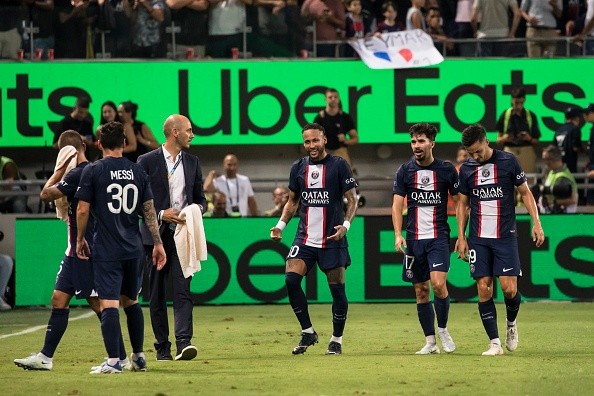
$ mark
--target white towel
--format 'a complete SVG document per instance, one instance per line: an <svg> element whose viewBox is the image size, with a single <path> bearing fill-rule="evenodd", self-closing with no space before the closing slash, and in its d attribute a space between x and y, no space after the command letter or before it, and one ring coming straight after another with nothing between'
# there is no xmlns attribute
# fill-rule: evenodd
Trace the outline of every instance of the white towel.
<svg viewBox="0 0 594 396"><path fill-rule="evenodd" d="M174 236L177 252L184 277L187 278L194 275L194 273L201 270L201 266L200 261L205 261L207 258L207 248L202 216L200 208L197 204L192 204L182 210L179 217L185 220L185 224L177 224Z"/></svg>
<svg viewBox="0 0 594 396"><path fill-rule="evenodd" d="M74 146L68 145L59 150L54 172L58 169L62 167L66 164L66 169L63 176L61 180L63 180L64 176L71 170L77 166L77 156L71 156L77 152ZM68 203L67 198L68 197L64 196L55 200L56 212L56 217L67 222L68 218ZM67 165L66 160L70 157L72 157Z"/></svg>

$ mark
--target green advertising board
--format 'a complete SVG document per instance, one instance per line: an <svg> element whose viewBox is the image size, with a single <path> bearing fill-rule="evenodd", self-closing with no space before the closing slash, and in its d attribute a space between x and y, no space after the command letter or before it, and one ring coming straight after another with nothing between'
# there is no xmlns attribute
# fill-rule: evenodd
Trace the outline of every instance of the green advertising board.
<svg viewBox="0 0 594 396"><path fill-rule="evenodd" d="M192 297L195 303L224 304L288 303L284 286L284 258L290 247L298 222L294 220L288 224L281 244L269 240L269 230L276 222L272 218L245 218L241 219L204 219L208 244L208 259L202 263L202 270L196 274L191 284ZM526 215L518 216L519 251L523 272L518 286L524 298L530 300L594 300L594 234L582 226L594 222L594 215L553 215L541 217L547 240L542 247L536 248L530 238L530 218ZM347 272L347 289L350 302L376 302L415 301L413 288L401 279L402 255L394 252L394 235L390 217L357 217L348 232L349 247L352 263ZM66 246L66 224L56 219L16 219L16 305L46 305L50 300L57 271ZM476 301L476 287L469 273L468 265L452 253L448 287L452 299L459 301ZM304 282L307 295L311 302L331 302L331 297L323 274L318 270L309 275ZM455 219L450 217L450 225L455 239ZM497 289L496 300L502 300L502 293Z"/></svg>
<svg viewBox="0 0 594 396"><path fill-rule="evenodd" d="M594 58L569 59L483 59L447 60L435 67L393 70L371 70L358 60L347 61L299 60L272 61L136 62L0 62L0 147L38 146L51 145L60 119L70 112L77 96L87 95L93 100L90 109L97 127L101 104L108 100L118 103L129 100L139 104L138 118L147 123L161 141L162 122L172 112L188 115L194 126L194 145L261 144L300 144L300 126L311 120L324 105L324 87L331 86L339 91L344 107L356 120L361 143L408 143L408 128L414 123L424 121L438 124L440 142L459 142L459 133L468 123L483 122L493 139L497 117L510 105L509 93L513 87L523 85L527 91L526 107L535 112L545 141L552 140L554 130L564 121L563 111L570 103L584 106L593 99L585 94L594 91L594 79L590 78Z"/></svg>

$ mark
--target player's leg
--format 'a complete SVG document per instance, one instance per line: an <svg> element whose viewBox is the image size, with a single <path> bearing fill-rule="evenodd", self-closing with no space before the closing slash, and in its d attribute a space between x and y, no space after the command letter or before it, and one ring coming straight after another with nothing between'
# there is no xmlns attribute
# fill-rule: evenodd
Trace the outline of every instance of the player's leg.
<svg viewBox="0 0 594 396"><path fill-rule="evenodd" d="M435 317L433 305L430 299L430 283L429 280L414 283L414 288L416 299L417 315L427 342L416 354L436 354L440 353L439 347L437 346L435 334Z"/></svg>
<svg viewBox="0 0 594 396"><path fill-rule="evenodd" d="M307 274L309 266L313 267L315 257L312 256L311 248L296 245L291 247L286 261L285 276L285 282L290 304L301 326L302 331L301 336L302 337L299 343L293 350L292 354L303 354L309 346L313 345L318 342L318 338L317 334L313 328L308 310L308 304L307 299L301 285L303 277ZM308 265L305 260L308 260Z"/></svg>
<svg viewBox="0 0 594 396"><path fill-rule="evenodd" d="M457 348L447 328L448 318L449 318L450 298L447 286L447 276L450 266L449 238L441 238L433 241L427 248L428 250L427 261L430 272L430 279L434 294L434 302L435 314L438 326L437 333L442 343L443 348L445 352L450 353Z"/></svg>
<svg viewBox="0 0 594 396"><path fill-rule="evenodd" d="M516 320L521 302L521 296L518 291L517 282L517 277L522 275L521 264L519 258L517 242L517 238L508 238L505 244L498 245L495 253L494 274L499 277L499 282L504 296L504 300L506 307L506 317L507 321L506 332L506 347L509 351L513 351L517 349L519 338Z"/></svg>
<svg viewBox="0 0 594 396"><path fill-rule="evenodd" d="M141 308L138 302L138 296L142 287L143 263L142 259L132 259L124 262L123 269L123 275L120 300L122 303L127 320L127 326L132 349L132 353L130 357L130 369L133 371L146 371L146 363L144 351L144 316Z"/></svg>
<svg viewBox="0 0 594 396"><path fill-rule="evenodd" d="M348 310L348 301L345 289L345 267L338 267L327 271L326 274L333 301L332 307L333 331L326 354L334 355L338 355L342 353L342 338L346 322Z"/></svg>

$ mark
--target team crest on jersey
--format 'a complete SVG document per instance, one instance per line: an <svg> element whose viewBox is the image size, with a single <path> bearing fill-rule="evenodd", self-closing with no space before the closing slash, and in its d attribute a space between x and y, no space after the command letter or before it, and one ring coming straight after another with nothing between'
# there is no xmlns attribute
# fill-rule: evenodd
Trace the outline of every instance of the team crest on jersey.
<svg viewBox="0 0 594 396"><path fill-rule="evenodd" d="M413 274L412 270L407 270L406 273L407 278L411 279L413 278Z"/></svg>
<svg viewBox="0 0 594 396"><path fill-rule="evenodd" d="M311 172L311 178L315 180L319 178L320 174L319 171L315 170Z"/></svg>
<svg viewBox="0 0 594 396"><path fill-rule="evenodd" d="M429 178L428 176L424 175L421 179L421 183L425 185L426 184L428 184L430 179Z"/></svg>
<svg viewBox="0 0 594 396"><path fill-rule="evenodd" d="M489 169L483 169L481 174L482 176L482 177L486 178L490 176L490 172Z"/></svg>
<svg viewBox="0 0 594 396"><path fill-rule="evenodd" d="M475 266L474 264L470 264L470 272L473 273L475 272Z"/></svg>

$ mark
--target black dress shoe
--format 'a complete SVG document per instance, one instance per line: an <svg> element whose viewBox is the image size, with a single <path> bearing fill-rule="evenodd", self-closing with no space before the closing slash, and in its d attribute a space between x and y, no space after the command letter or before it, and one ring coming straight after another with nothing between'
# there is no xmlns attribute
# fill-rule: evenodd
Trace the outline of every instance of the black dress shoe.
<svg viewBox="0 0 594 396"><path fill-rule="evenodd" d="M155 343L156 356L156 360L159 361L164 361L173 360L173 358L171 354L171 343L169 342L164 342L166 343L159 344Z"/></svg>

